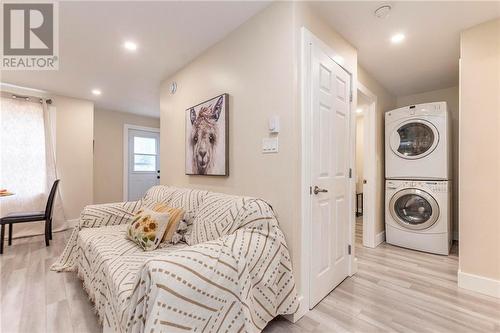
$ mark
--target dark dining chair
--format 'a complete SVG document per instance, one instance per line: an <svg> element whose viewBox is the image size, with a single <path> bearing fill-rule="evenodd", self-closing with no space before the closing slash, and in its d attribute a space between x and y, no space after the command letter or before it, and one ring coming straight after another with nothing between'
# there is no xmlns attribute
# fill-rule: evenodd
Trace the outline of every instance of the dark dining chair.
<svg viewBox="0 0 500 333"><path fill-rule="evenodd" d="M45 221L45 242L46 246L49 246L49 242L52 238L52 216L54 203L58 185L60 180L58 178L53 184L47 200L45 211L31 212L21 212L11 213L1 218L0 219L1 230L0 247L0 254L3 254L3 249L5 234L5 225L9 225L8 245L12 245L12 237L13 225L17 223L35 222L40 221Z"/></svg>

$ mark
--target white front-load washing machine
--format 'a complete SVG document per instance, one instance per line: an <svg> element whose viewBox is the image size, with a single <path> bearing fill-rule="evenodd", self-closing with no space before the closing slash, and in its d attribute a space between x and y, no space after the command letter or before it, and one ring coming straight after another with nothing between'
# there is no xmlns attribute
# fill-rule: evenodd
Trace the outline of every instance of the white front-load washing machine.
<svg viewBox="0 0 500 333"><path fill-rule="evenodd" d="M448 255L452 243L451 216L451 181L430 181L408 180L386 180L386 242L395 245L403 247L437 254Z"/></svg>
<svg viewBox="0 0 500 333"><path fill-rule="evenodd" d="M385 117L385 137L386 147L385 151L386 159L386 179L435 179L446 180L451 179L451 125L446 102L435 102L408 106L386 112Z"/></svg>

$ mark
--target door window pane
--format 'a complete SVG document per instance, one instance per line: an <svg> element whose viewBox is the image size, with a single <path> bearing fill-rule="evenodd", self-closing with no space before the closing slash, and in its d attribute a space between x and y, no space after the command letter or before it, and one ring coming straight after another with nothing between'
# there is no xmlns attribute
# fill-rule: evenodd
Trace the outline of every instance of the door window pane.
<svg viewBox="0 0 500 333"><path fill-rule="evenodd" d="M398 129L398 133L400 137L400 144L398 148L398 152L406 156L415 156L423 154L431 148L433 144L435 139L433 130L428 126L424 124L420 123L410 123L403 126Z"/></svg>
<svg viewBox="0 0 500 333"><path fill-rule="evenodd" d="M150 154L155 155L157 154L156 149L156 139L154 138L142 137L135 136L134 139L134 153L137 154Z"/></svg>
<svg viewBox="0 0 500 333"><path fill-rule="evenodd" d="M134 171L156 171L156 156L154 155L148 155L134 154Z"/></svg>
<svg viewBox="0 0 500 333"><path fill-rule="evenodd" d="M412 194L407 194L402 196L396 201L394 209L399 218L408 223L412 225L418 225L424 223L430 219L432 215L432 208L429 202L424 198L418 195Z"/></svg>

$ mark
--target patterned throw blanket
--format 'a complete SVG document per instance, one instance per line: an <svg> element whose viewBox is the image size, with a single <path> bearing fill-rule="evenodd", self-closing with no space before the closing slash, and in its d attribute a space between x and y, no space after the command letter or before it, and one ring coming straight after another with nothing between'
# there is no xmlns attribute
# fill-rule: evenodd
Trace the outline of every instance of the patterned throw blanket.
<svg viewBox="0 0 500 333"><path fill-rule="evenodd" d="M186 332L259 332L277 315L294 313L298 307L298 303L290 258L285 240L271 207L265 202L258 199L225 195L203 191L158 186L151 189L141 202L90 206L82 213L80 224L76 229L60 259L52 268L58 270L77 270L91 299L104 325L118 332ZM142 204L149 205L155 202L164 202L175 207L181 207L195 216L189 245L171 246L150 252L144 252L124 238L124 225ZM83 229L106 225L119 226L88 230Z"/></svg>

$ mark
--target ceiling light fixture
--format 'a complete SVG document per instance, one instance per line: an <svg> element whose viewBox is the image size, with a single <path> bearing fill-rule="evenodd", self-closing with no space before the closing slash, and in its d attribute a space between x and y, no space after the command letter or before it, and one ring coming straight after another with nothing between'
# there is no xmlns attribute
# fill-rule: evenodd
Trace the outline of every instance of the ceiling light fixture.
<svg viewBox="0 0 500 333"><path fill-rule="evenodd" d="M363 112L363 109L361 108L357 108L356 110L356 114L357 113L359 114Z"/></svg>
<svg viewBox="0 0 500 333"><path fill-rule="evenodd" d="M130 41L126 41L123 45L124 48L130 51L136 51L138 47L138 45L134 42Z"/></svg>
<svg viewBox="0 0 500 333"><path fill-rule="evenodd" d="M393 35L391 38L391 42L395 44L401 43L405 38L405 35L401 33L400 33Z"/></svg>
<svg viewBox="0 0 500 333"><path fill-rule="evenodd" d="M92 94L98 96L102 94L101 90L97 89L92 89Z"/></svg>

